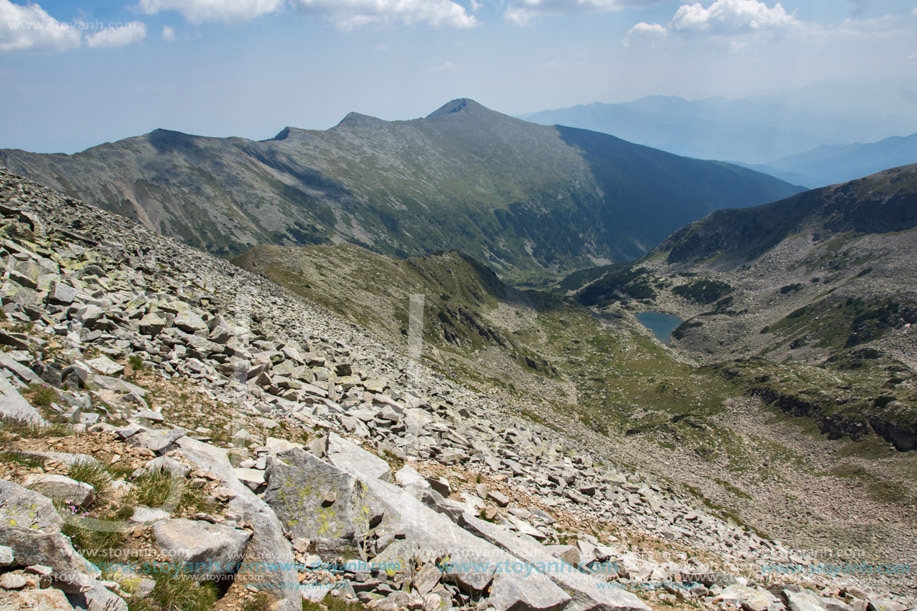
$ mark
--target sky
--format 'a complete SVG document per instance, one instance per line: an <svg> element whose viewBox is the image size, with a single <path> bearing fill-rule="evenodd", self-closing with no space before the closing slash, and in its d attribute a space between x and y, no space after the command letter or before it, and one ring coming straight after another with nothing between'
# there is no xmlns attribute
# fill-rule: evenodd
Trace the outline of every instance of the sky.
<svg viewBox="0 0 917 611"><path fill-rule="evenodd" d="M468 97L501 112L514 115L593 102L623 102L649 95L743 98L765 96L795 104L847 112L880 113L917 122L917 3L913 0L580 0L81 0L0 0L0 148L71 153L98 144L165 128L203 135L268 139L286 126L327 130L352 111L392 120L423 117L453 98Z"/></svg>

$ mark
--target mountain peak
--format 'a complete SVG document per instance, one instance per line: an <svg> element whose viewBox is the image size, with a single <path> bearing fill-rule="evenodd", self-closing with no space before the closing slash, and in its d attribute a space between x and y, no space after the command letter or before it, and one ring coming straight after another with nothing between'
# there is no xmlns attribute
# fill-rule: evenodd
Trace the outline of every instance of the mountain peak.
<svg viewBox="0 0 917 611"><path fill-rule="evenodd" d="M291 134L293 129L288 126L284 128L273 137L266 141L282 141L287 139Z"/></svg>
<svg viewBox="0 0 917 611"><path fill-rule="evenodd" d="M467 98L458 98L447 103L426 117L429 119L447 116L453 114L474 112L483 110L486 111L490 110L471 99Z"/></svg>
<svg viewBox="0 0 917 611"><path fill-rule="evenodd" d="M349 112L333 129L338 129L344 127L363 127L373 125L377 125L385 122L384 120L374 117L355 112Z"/></svg>

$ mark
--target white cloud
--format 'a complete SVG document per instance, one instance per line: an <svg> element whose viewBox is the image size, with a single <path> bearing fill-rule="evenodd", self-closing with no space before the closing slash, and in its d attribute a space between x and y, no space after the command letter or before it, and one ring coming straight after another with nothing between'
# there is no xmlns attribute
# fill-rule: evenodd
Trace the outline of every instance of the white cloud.
<svg viewBox="0 0 917 611"><path fill-rule="evenodd" d="M569 15L620 10L630 8L639 8L661 3L668 0L515 0L504 14L504 18L510 23L521 26L529 25L534 19L544 16L552 16Z"/></svg>
<svg viewBox="0 0 917 611"><path fill-rule="evenodd" d="M151 15L164 11L176 11L194 24L211 21L233 22L237 23L251 20L262 15L272 13L282 9L285 0L139 0L139 7L144 13Z"/></svg>
<svg viewBox="0 0 917 611"><path fill-rule="evenodd" d="M147 34L147 28L145 24L138 21L134 21L120 26L103 29L95 33L87 35L86 41L89 47L121 47L141 40L145 38Z"/></svg>
<svg viewBox="0 0 917 611"><path fill-rule="evenodd" d="M743 32L782 29L792 27L800 24L793 14L788 14L778 1L772 8L757 0L716 0L709 8L704 8L701 3L680 6L674 17L671 26L674 31L690 33L734 34Z"/></svg>
<svg viewBox="0 0 917 611"><path fill-rule="evenodd" d="M666 38L668 34L668 30L665 26L655 23L640 22L633 26L626 34L623 43L625 46L630 47L632 43L639 41L645 41L654 46L659 41Z"/></svg>
<svg viewBox="0 0 917 611"><path fill-rule="evenodd" d="M162 31L162 39L168 42L172 42L176 40L176 33L175 29L169 26L163 26Z"/></svg>
<svg viewBox="0 0 917 611"><path fill-rule="evenodd" d="M0 0L0 51L44 50L59 51L75 48L81 46L81 32L71 24L62 23L53 18L37 4L20 5L14 4L9 0Z"/></svg>
<svg viewBox="0 0 917 611"><path fill-rule="evenodd" d="M441 72L449 72L462 70L463 68L462 66L451 61L446 61L437 68L436 67L436 71Z"/></svg>
<svg viewBox="0 0 917 611"><path fill-rule="evenodd" d="M915 8L912 12L912 14L913 16L917 16L917 8Z"/></svg>
<svg viewBox="0 0 917 611"><path fill-rule="evenodd" d="M326 17L344 29L349 29L373 23L401 23L405 24L424 23L433 27L468 28L478 25L476 18L468 13L464 7L452 0L294 0L294 4L306 13Z"/></svg>

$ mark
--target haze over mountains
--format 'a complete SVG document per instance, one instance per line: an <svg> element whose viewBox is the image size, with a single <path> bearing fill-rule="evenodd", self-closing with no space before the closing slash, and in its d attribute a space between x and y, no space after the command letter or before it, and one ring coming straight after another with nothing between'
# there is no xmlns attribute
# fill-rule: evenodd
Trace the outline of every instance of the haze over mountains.
<svg viewBox="0 0 917 611"><path fill-rule="evenodd" d="M650 96L626 103L614 104L596 103L540 112L524 116L528 120L547 125L566 125L608 133L633 142L690 157L733 161L810 188L852 180L889 168L917 162L917 139L896 137L912 133L917 125L899 118L828 111L815 111L768 99L738 99L712 98L690 101L678 97Z"/></svg>
<svg viewBox="0 0 917 611"><path fill-rule="evenodd" d="M674 230L717 209L766 203L796 193L800 188L738 166L679 157L602 134L573 128L540 126L494 112L468 99L452 101L422 120L390 122L352 113L327 132L286 128L271 140L256 142L238 138L216 139L160 130L72 155L42 155L13 150L0 151L0 165L216 254L236 254L258 244L309 244L353 242L384 254L406 256L457 248L521 282L596 264L638 258Z"/></svg>
<svg viewBox="0 0 917 611"><path fill-rule="evenodd" d="M776 160L766 164L745 166L797 184L814 188L848 181L887 169L917 162L917 133L906 137L894 136L875 143L859 143L843 145L823 145L806 152Z"/></svg>

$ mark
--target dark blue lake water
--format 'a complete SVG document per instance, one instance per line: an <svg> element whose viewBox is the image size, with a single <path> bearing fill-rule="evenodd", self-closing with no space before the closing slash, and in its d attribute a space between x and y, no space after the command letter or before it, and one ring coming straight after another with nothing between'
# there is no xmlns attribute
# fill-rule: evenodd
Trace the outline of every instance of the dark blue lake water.
<svg viewBox="0 0 917 611"><path fill-rule="evenodd" d="M676 316L651 311L635 314L638 321L654 333L659 340L666 345L670 344L672 332L684 321Z"/></svg>

